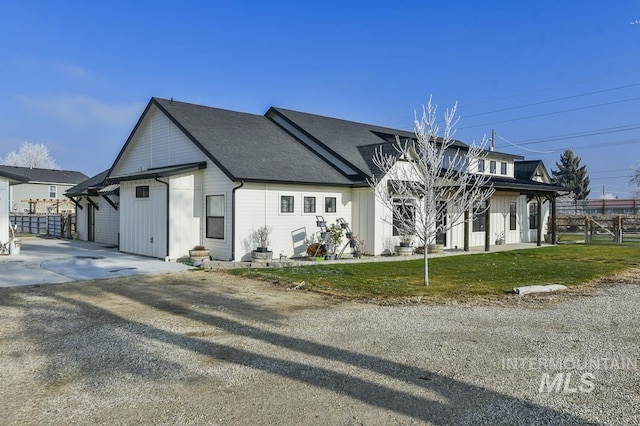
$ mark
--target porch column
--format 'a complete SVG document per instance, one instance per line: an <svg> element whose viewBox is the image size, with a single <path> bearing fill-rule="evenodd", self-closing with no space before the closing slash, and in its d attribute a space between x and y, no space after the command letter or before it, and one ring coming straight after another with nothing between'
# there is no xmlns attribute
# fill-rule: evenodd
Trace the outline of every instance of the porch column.
<svg viewBox="0 0 640 426"><path fill-rule="evenodd" d="M552 228L551 233L551 237L552 241L550 242L554 245L557 244L557 215L556 196L557 195L553 194L550 199L551 199L552 215L552 219L551 224Z"/></svg>
<svg viewBox="0 0 640 426"><path fill-rule="evenodd" d="M490 200L486 200L486 206L487 208L485 212L485 251L490 251L491 234L490 221L490 215L491 211L490 206Z"/></svg>
<svg viewBox="0 0 640 426"><path fill-rule="evenodd" d="M467 252L469 251L470 227L470 225L469 221L470 217L469 210L464 211L464 251Z"/></svg>
<svg viewBox="0 0 640 426"><path fill-rule="evenodd" d="M541 197L536 197L537 199L537 246L541 246L542 240L542 226L543 228L542 219L542 203L543 201Z"/></svg>

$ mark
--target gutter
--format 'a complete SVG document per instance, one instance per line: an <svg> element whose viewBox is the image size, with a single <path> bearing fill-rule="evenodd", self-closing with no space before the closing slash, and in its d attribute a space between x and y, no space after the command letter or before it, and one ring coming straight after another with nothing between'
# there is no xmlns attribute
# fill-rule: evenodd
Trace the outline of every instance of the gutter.
<svg viewBox="0 0 640 426"><path fill-rule="evenodd" d="M232 237L231 245L231 249L232 255L230 260L233 261L235 260L235 234L236 229L235 212L236 208L235 195L236 191L244 186L244 180L241 180L240 184L232 189L232 195L232 230L231 239Z"/></svg>
<svg viewBox="0 0 640 426"><path fill-rule="evenodd" d="M165 185L166 185L166 250L165 261L169 260L170 236L170 200L169 183L161 180L156 177L155 180L156 181Z"/></svg>

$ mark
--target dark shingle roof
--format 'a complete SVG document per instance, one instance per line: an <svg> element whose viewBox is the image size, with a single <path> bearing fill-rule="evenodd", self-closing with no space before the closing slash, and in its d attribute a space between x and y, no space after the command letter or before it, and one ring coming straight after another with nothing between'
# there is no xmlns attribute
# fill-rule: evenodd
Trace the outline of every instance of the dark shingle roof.
<svg viewBox="0 0 640 426"><path fill-rule="evenodd" d="M297 127L318 142L336 154L342 159L365 174L370 175L379 173L376 167L372 165L370 154L372 154L375 147L395 141L396 134L402 139L415 138L415 132L390 128L312 114L280 108L273 107L267 112L267 116L278 114ZM454 146L463 150L469 147L462 142L455 141Z"/></svg>
<svg viewBox="0 0 640 426"><path fill-rule="evenodd" d="M514 175L516 179L520 179L533 180L535 172L542 161L538 160L533 160L529 161L518 161L514 162Z"/></svg>
<svg viewBox="0 0 640 426"><path fill-rule="evenodd" d="M327 167L327 163L281 129L272 121L264 116L237 112L157 98L153 98L151 102L156 105L203 150L205 154L233 180L288 182L348 185L353 182L333 168Z"/></svg>
<svg viewBox="0 0 640 426"><path fill-rule="evenodd" d="M53 183L62 184L77 184L87 179L89 177L80 172L64 170L44 169L0 165L0 171L25 178L29 182Z"/></svg>
<svg viewBox="0 0 640 426"><path fill-rule="evenodd" d="M72 187L65 191L65 195L70 197L74 196L87 195L89 192L89 188L97 188L101 187L105 185L105 180L109 170L106 170Z"/></svg>

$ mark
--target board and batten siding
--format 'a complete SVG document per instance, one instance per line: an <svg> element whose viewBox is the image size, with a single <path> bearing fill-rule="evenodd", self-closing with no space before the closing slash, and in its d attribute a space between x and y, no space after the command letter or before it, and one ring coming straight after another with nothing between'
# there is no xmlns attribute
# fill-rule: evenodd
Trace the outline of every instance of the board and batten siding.
<svg viewBox="0 0 640 426"><path fill-rule="evenodd" d="M165 259L167 258L167 208L166 185L150 179L137 181L125 181L120 184L120 251ZM149 185L149 198L136 198L136 186L145 186Z"/></svg>
<svg viewBox="0 0 640 426"><path fill-rule="evenodd" d="M110 175L115 176L137 172L148 169L204 161L205 155L169 118L154 105L152 105L142 121L136 132L132 137Z"/></svg>
<svg viewBox="0 0 640 426"><path fill-rule="evenodd" d="M170 194L169 205L169 236L170 240L169 259L176 259L188 257L188 252L196 245L200 245L200 234L202 215L202 171L195 171L165 178L160 180L168 181Z"/></svg>
<svg viewBox="0 0 640 426"><path fill-rule="evenodd" d="M76 234L78 239L82 241L88 241L88 208L89 204L84 197L78 202L82 206L81 210L77 205L76 208L75 220L76 222Z"/></svg>
<svg viewBox="0 0 640 426"><path fill-rule="evenodd" d="M0 243L6 243L9 239L9 184L8 179L0 176Z"/></svg>
<svg viewBox="0 0 640 426"><path fill-rule="evenodd" d="M94 231L95 238L95 242L104 244L117 245L119 240L118 236L120 231L119 226L119 212L114 209L103 197L98 197L100 199L94 198L100 208L95 211L95 227ZM118 197L110 196L111 201L118 201ZM84 214L86 218L86 212Z"/></svg>
<svg viewBox="0 0 640 426"><path fill-rule="evenodd" d="M270 249L273 253L274 258L278 258L280 254L291 257L294 253L294 239L292 232L304 229L306 238L310 240L315 237L319 229L316 225L316 216L323 216L328 226L335 224L339 217L351 223L352 209L351 188L295 185L247 183L236 192L236 247L235 260L251 260L251 251L256 249L256 243L250 239L251 232L260 227L266 225L272 228ZM282 213L280 207L281 196L294 196L294 213ZM316 212L304 213L303 204L304 197L316 197ZM336 213L325 213L325 199L329 197L336 197ZM346 244L347 240L344 236L338 251Z"/></svg>
<svg viewBox="0 0 640 426"><path fill-rule="evenodd" d="M209 249L212 258L222 260L233 260L232 249L232 226L233 222L232 213L232 199L234 186L239 186L239 183L235 184L211 161L207 159L207 167L201 171L202 175L202 197L200 205L200 214L202 218L200 229L200 240L202 245ZM220 195L224 196L225 209L224 230L224 238L220 239L207 238L206 233L206 197Z"/></svg>

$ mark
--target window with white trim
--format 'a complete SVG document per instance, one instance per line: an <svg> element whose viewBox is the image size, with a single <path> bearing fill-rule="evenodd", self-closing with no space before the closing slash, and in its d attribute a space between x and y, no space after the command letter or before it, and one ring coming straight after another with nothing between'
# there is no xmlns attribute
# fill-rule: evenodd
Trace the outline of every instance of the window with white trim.
<svg viewBox="0 0 640 426"><path fill-rule="evenodd" d="M337 198L335 197L325 197L325 213L336 213L337 211Z"/></svg>
<svg viewBox="0 0 640 426"><path fill-rule="evenodd" d="M280 197L280 213L294 213L294 196L286 195L284 195Z"/></svg>
<svg viewBox="0 0 640 426"><path fill-rule="evenodd" d="M500 173L503 175L507 175L507 163L505 162L501 162L501 166Z"/></svg>
<svg viewBox="0 0 640 426"><path fill-rule="evenodd" d="M303 212L306 213L316 213L316 197L309 196L305 196L303 199Z"/></svg>
<svg viewBox="0 0 640 426"><path fill-rule="evenodd" d="M224 239L224 219L225 206L224 195L212 195L206 197L206 238L219 239Z"/></svg>
<svg viewBox="0 0 640 426"><path fill-rule="evenodd" d="M49 198L57 198L57 186L55 185L50 185L49 188Z"/></svg>

